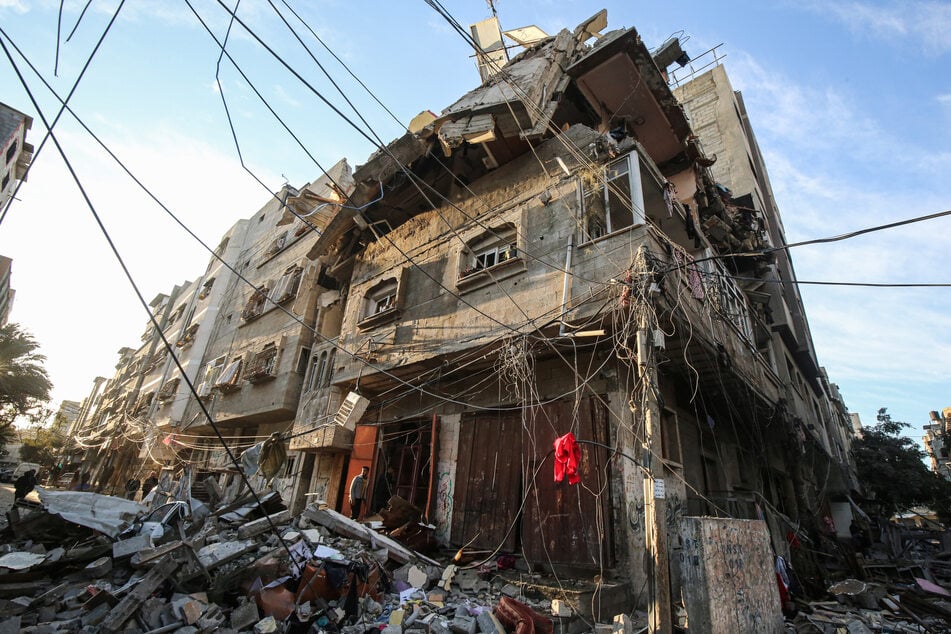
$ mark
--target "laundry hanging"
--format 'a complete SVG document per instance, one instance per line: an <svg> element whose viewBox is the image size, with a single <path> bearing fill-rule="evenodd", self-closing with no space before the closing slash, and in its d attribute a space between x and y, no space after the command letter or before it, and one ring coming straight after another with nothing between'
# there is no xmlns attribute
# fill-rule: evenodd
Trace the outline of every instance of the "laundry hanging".
<svg viewBox="0 0 951 634"><path fill-rule="evenodd" d="M567 476L569 485L580 483L580 477L578 473L581 457L581 451L573 433L570 432L554 440L554 478L555 482L561 482Z"/></svg>

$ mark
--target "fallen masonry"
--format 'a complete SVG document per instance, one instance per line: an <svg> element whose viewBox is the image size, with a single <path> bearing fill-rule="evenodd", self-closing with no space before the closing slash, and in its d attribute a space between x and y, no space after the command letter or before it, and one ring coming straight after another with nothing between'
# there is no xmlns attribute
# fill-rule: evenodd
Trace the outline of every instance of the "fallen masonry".
<svg viewBox="0 0 951 634"><path fill-rule="evenodd" d="M623 585L606 580L550 578L526 569L512 553L480 560L464 550L424 555L392 536L403 534L414 544L427 527L413 514L391 521L359 523L315 502L295 517L270 493L265 505L232 503L198 513L175 515L159 530L129 512L127 501L89 493L87 512L83 493L45 504L16 506L0 536L0 632L151 632L338 632L352 634L371 632L493 633L534 632L541 634L592 632L625 634L646 631L646 613L633 610L633 601ZM824 634L879 632L951 632L951 593L948 589L950 552L947 535L892 534L892 543L856 556L851 569L864 579L841 575L819 602L793 596L779 631ZM703 554L695 586L712 585L708 595L719 597L699 610L690 603L703 593L688 593L685 604L675 605L676 631L706 631L701 618L716 620L730 600L716 575L716 554ZM758 525L691 517L707 536L718 531L759 530ZM392 508L405 508L404 501L395 498ZM32 540L23 528L38 527ZM407 531L407 523L420 525L420 531ZM773 584L771 569L763 578Z"/></svg>

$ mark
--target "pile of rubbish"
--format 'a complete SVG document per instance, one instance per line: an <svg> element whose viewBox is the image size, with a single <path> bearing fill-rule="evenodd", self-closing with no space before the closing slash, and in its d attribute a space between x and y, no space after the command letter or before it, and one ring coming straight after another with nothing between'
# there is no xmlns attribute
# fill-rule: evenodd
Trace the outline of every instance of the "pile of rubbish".
<svg viewBox="0 0 951 634"><path fill-rule="evenodd" d="M38 489L37 501L17 502L0 534L0 633L105 632L257 632L337 632L347 634L422 632L473 634L478 632L635 634L646 630L644 613L615 613L592 615L592 602L582 599L582 580L559 580L556 594L542 591L546 581L518 566L516 556L504 554L471 563L465 550L436 559L433 528L421 521L421 511L398 496L371 521L357 522L315 501L295 517L273 490L238 495L239 489L214 495L207 505L192 497L190 485L143 503L90 492ZM853 578L840 574L820 602L795 597L794 613L786 613L786 631L813 634L865 634L873 632L951 632L951 538L948 533L894 530L852 557ZM676 631L692 631L685 613L677 610ZM630 603L623 599L611 604L617 609ZM598 605L611 603L600 593Z"/></svg>
<svg viewBox="0 0 951 634"><path fill-rule="evenodd" d="M869 634L873 632L915 633L928 632L951 632L951 593L937 585L923 580L918 580L914 587L897 584L883 584L847 579L830 586L829 591L836 601L810 602L804 606L789 626L789 631L812 634L836 634L843 631L852 634Z"/></svg>
<svg viewBox="0 0 951 634"><path fill-rule="evenodd" d="M846 577L828 587L829 601L800 602L795 618L787 620L787 631L815 634L890 632L900 633L951 632L951 557L951 532L938 527L934 530L910 529L891 522L883 522L876 531L878 538L871 542L863 540L856 549L840 560L846 564L838 572L844 572L847 566L857 578Z"/></svg>
<svg viewBox="0 0 951 634"><path fill-rule="evenodd" d="M431 545L430 530L413 515L412 506L397 497L375 525L390 529L389 536L314 502L294 518L275 493L241 498L212 510L197 500L175 500L146 506L121 498L89 492L38 489L40 504L18 504L8 515L9 523L0 538L0 633L11 632L257 632L382 632L389 634L412 630L431 632L519 632L547 634L593 630L596 626L563 604L537 595L528 599L521 588L487 569L467 569L455 564L443 565L404 544ZM620 615L622 630L610 624L597 626L600 631L633 631L629 615Z"/></svg>

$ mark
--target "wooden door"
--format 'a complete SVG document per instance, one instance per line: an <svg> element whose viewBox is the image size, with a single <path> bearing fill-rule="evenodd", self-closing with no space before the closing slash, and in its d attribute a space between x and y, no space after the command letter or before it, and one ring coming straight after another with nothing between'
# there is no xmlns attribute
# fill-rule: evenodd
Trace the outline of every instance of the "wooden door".
<svg viewBox="0 0 951 634"><path fill-rule="evenodd" d="M504 550L515 551L518 528L510 529L516 517L521 499L521 468L523 457L521 453L521 418L517 411L492 413L480 412L463 416L460 426L451 537L452 543L458 546L469 544L471 548L492 550L501 544Z"/></svg>
<svg viewBox="0 0 951 634"><path fill-rule="evenodd" d="M613 565L610 513L611 503L608 461L610 452L603 448L581 443L580 484L569 485L566 479L559 483L554 482L553 441L571 430L578 440L587 440L609 445L606 407L594 396L579 402L577 409L569 399L544 406L539 422L525 432L533 435L534 443L522 441L526 449L534 445L532 468L527 474L530 489L521 526L522 550L530 561L541 565L556 564L596 568Z"/></svg>

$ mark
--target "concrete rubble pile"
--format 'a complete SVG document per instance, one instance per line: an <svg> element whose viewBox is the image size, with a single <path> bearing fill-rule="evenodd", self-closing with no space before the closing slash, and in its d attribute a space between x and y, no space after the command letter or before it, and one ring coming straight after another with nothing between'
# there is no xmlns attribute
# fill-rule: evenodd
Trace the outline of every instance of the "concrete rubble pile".
<svg viewBox="0 0 951 634"><path fill-rule="evenodd" d="M583 615L583 607L531 593L519 578L533 579L531 574L499 571L512 566L512 555L470 569L460 563L444 565L369 527L315 502L293 517L274 493L209 509L203 503L174 500L150 508L121 498L85 492L55 492L40 490L40 504L18 504L8 516L8 525L0 535L0 634L11 632L293 632L394 633L414 631L439 633L633 631L632 615L619 615L613 624L595 624ZM411 531L399 504L392 504L388 523L398 523L408 542L428 544L426 525Z"/></svg>
<svg viewBox="0 0 951 634"><path fill-rule="evenodd" d="M844 578L828 586L829 601L798 602L799 611L794 618L787 618L787 631L813 634L864 634L874 632L916 633L925 632L951 632L951 530L908 530L892 523L882 526L880 539L855 550L848 563L852 573L862 578Z"/></svg>

